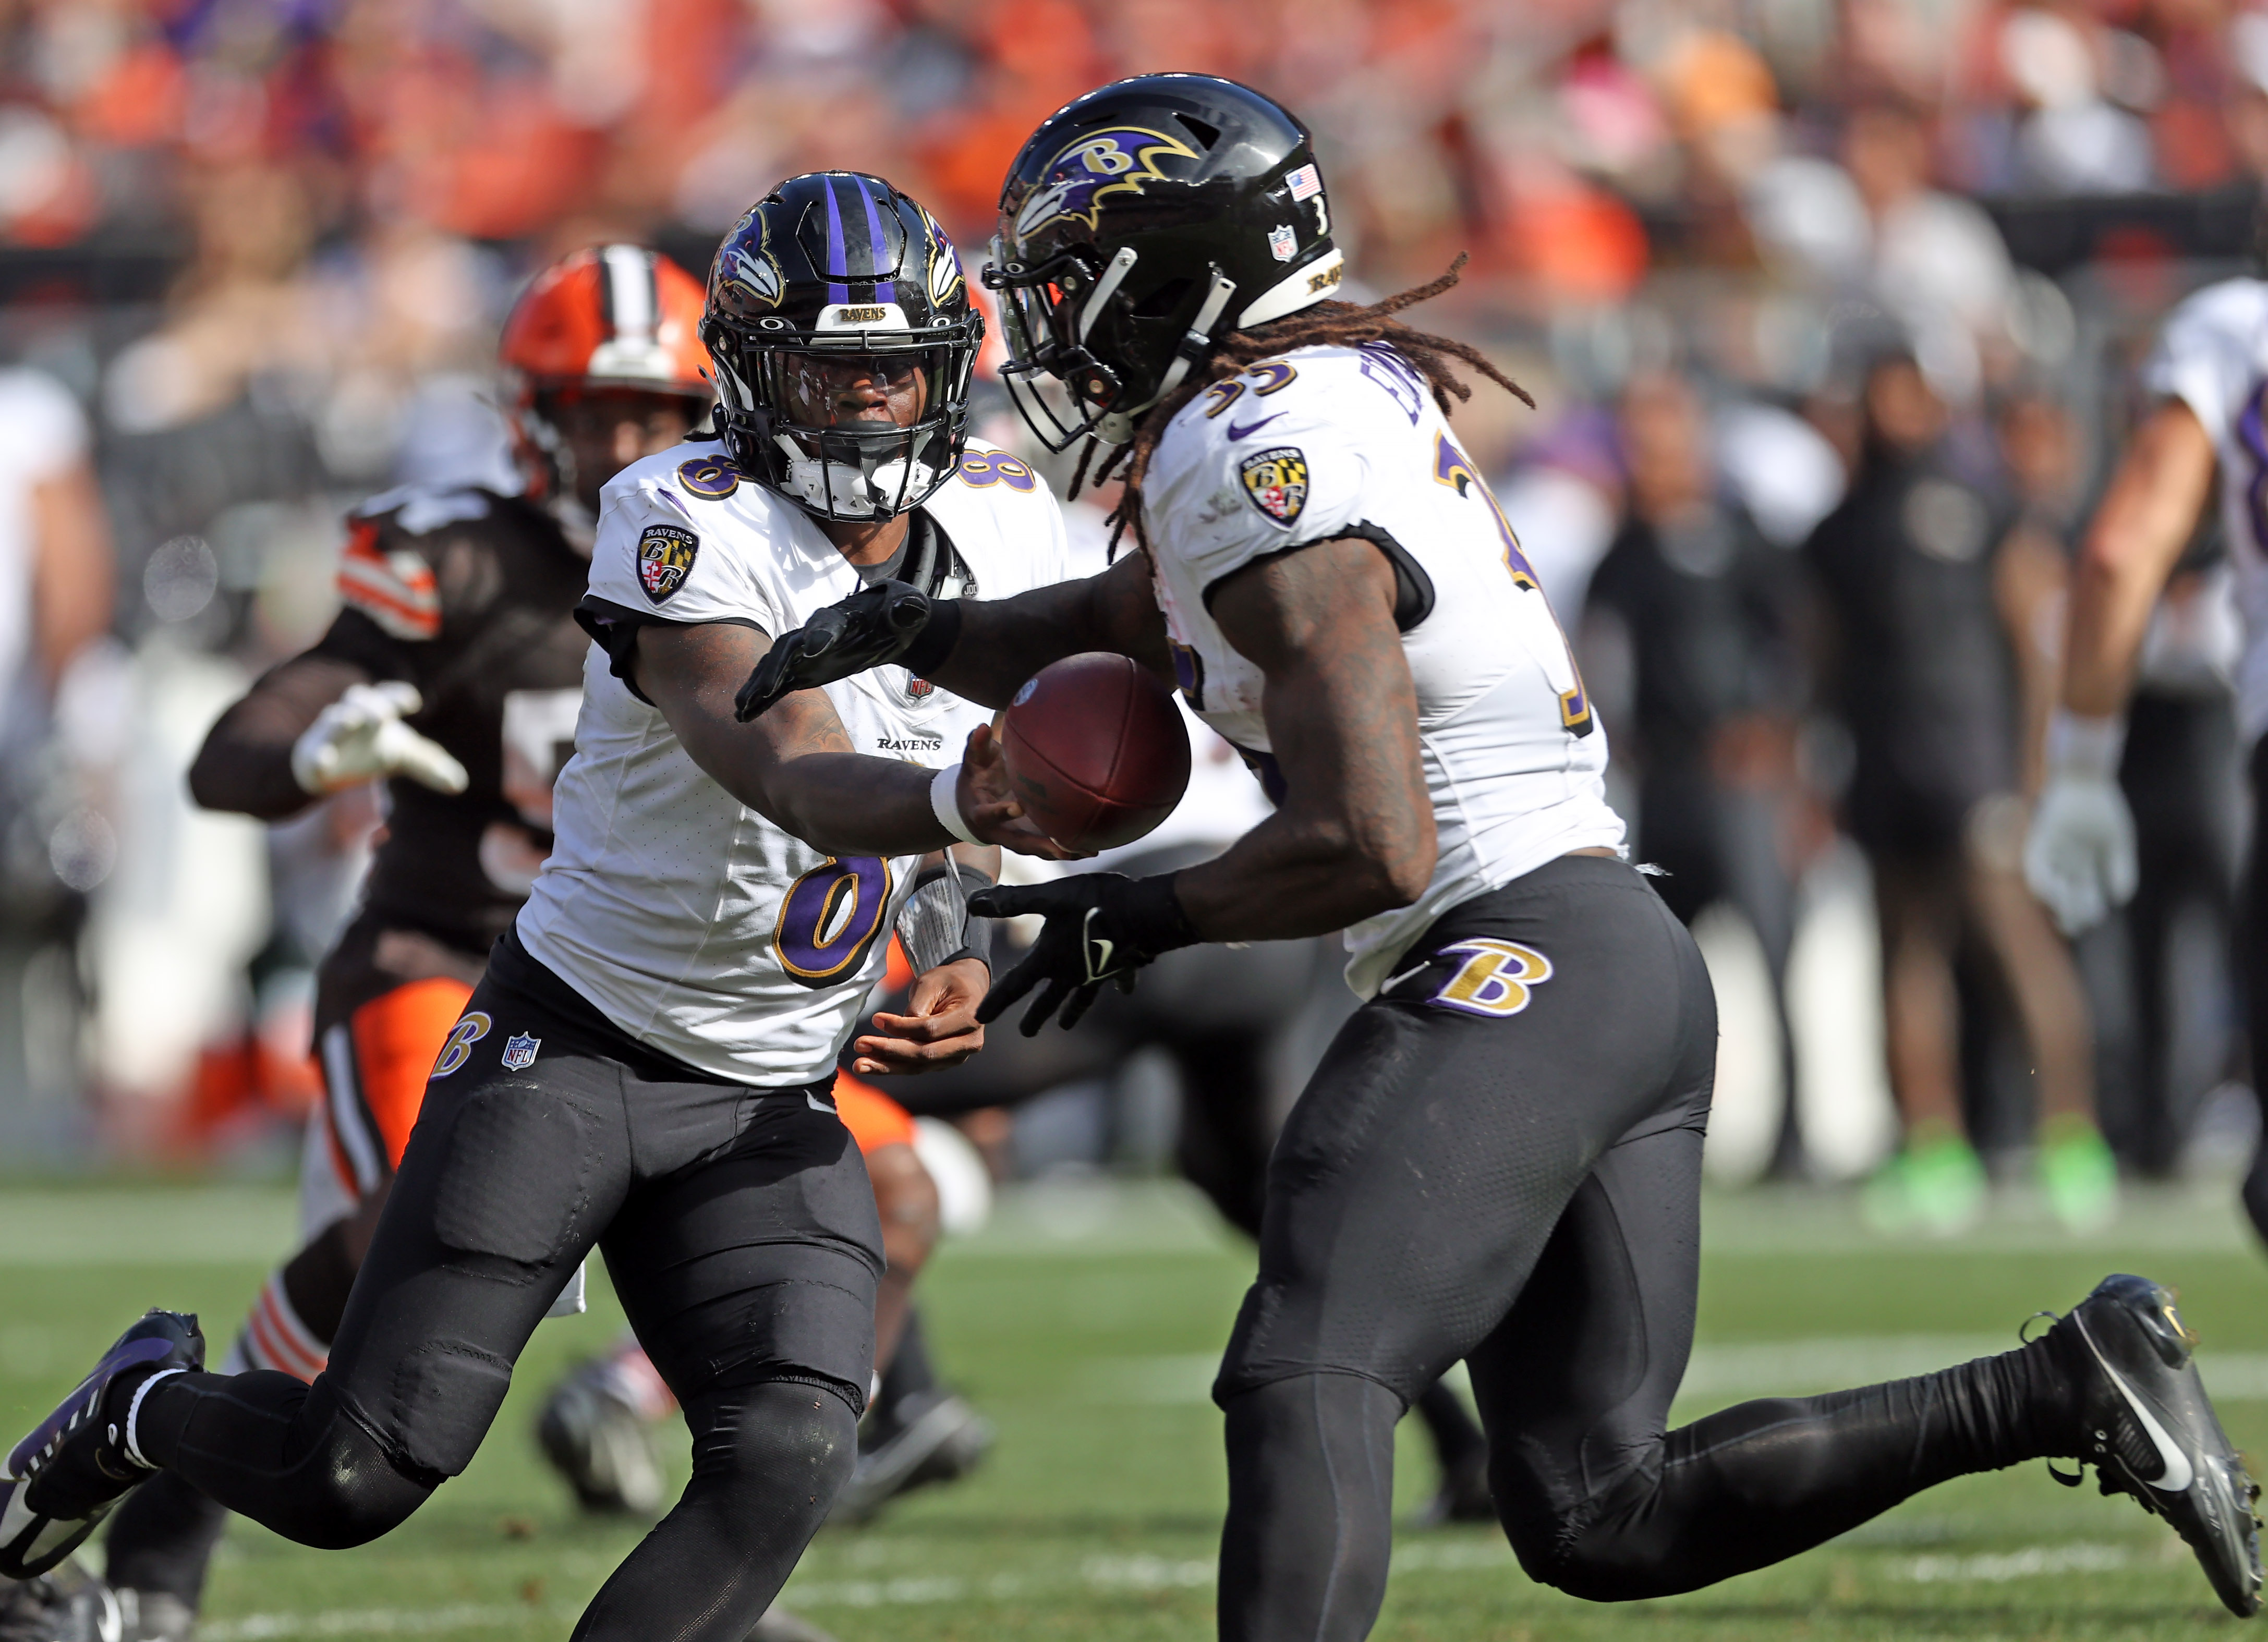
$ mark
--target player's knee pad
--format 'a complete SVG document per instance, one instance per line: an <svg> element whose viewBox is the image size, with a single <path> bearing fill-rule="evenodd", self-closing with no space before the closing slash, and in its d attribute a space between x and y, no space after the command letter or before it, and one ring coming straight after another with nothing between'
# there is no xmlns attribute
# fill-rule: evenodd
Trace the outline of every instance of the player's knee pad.
<svg viewBox="0 0 2268 1642"><path fill-rule="evenodd" d="M1652 1467L1636 1470L1572 1506L1503 1522L1505 1532L1524 1572L1531 1578L1580 1599L1595 1602L1629 1601L1674 1594L1691 1587L1660 1536L1665 1526L1649 1508L1659 1491L1660 1469Z"/></svg>
<svg viewBox="0 0 2268 1642"><path fill-rule="evenodd" d="M395 1455L320 1381L309 1399L315 1439L295 1469L305 1482L294 1493L291 1513L292 1539L318 1549L345 1549L366 1543L401 1526L431 1494L444 1476Z"/></svg>
<svg viewBox="0 0 2268 1642"><path fill-rule="evenodd" d="M806 1381L768 1380L716 1390L692 1397L684 1409L693 1437L693 1476L687 1493L777 1513L781 1499L808 1501L815 1518L822 1518L856 1462L858 1414L840 1389Z"/></svg>

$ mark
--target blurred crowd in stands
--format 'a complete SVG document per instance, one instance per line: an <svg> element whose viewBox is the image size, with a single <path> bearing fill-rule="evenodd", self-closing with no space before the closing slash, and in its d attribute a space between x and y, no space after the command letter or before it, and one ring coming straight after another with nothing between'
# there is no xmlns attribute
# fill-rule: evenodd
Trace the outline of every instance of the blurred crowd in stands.
<svg viewBox="0 0 2268 1642"><path fill-rule="evenodd" d="M703 274L717 236L780 175L828 165L876 171L926 201L977 260L1006 161L1042 115L1115 74L1174 67L1232 74L1285 100L1314 127L1355 296L1397 291L1471 259L1426 322L1478 340L1537 396L1535 413L1484 393L1458 416L1578 647L1616 747L1617 802L1712 960L1727 1022L1711 1164L1721 1178L1861 1178L1950 1135L2016 1182L2065 1125L2103 1135L2129 1174L2163 1175L2243 1152L2253 1117L2231 999L2228 927L2243 828L2227 681L2235 636L2218 542L2201 539L2154 635L2127 773L2144 834L2144 893L2126 918L2066 950L2015 874L2073 537L2134 414L2133 369L2165 309L2199 283L2247 269L2268 160L2268 11L2196 0L0 0L0 674L17 681L0 731L0 1157L210 1156L272 1143L315 1086L305 1059L309 969L350 902L379 805L353 794L273 832L188 808L179 777L210 719L250 676L322 631L344 507L395 482L505 483L488 368L496 326L520 277L555 254L603 238L644 239ZM1034 1115L1025 1162L1106 1160L1157 1127L1108 1116L1151 1098L1105 1080ZM1979 1200L1976 1189L1883 1198L1884 1217L1951 1224ZM2066 1219L2106 1211L2103 1194L2073 1189ZM1015 444L1014 423L988 398L986 434Z"/></svg>

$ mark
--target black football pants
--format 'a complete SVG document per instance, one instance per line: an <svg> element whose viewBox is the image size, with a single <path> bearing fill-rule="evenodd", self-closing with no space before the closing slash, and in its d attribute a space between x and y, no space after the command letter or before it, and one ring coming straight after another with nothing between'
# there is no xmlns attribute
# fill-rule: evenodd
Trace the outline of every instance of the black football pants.
<svg viewBox="0 0 2268 1642"><path fill-rule="evenodd" d="M883 1262L873 1195L855 1144L833 1112L826 1084L771 1091L710 1081L640 1049L506 938L460 1021L486 1027L443 1056L322 1374L309 1387L284 1373L185 1374L156 1384L138 1424L144 1454L219 1502L299 1543L328 1548L357 1545L392 1529L469 1462L504 1400L514 1360L558 1292L595 1243L641 1342L682 1404L693 1434L694 1476L680 1501L602 1588L573 1634L579 1642L745 1642L850 1474L872 1366L874 1287Z"/></svg>
<svg viewBox="0 0 2268 1642"><path fill-rule="evenodd" d="M1925 1378L1819 1397L1749 1403L1668 1432L1666 1417L1690 1351L1697 1276L1700 1160L1715 1055L1714 998L1693 942L1639 874L1609 858L1569 856L1446 914L1398 967L1400 979L1348 1020L1293 1111L1270 1160L1258 1278L1246 1299L1214 1391L1226 1413L1231 1492L1219 1594L1224 1642L1347 1642L1367 1635L1385 1592L1394 1425L1410 1400L1460 1358L1467 1361L1490 1446L1491 1485L1502 1524L1531 1576L1595 1601L1647 1597L1694 1588L1808 1549L1948 1476L2070 1448L2071 1418L2040 1344Z"/></svg>

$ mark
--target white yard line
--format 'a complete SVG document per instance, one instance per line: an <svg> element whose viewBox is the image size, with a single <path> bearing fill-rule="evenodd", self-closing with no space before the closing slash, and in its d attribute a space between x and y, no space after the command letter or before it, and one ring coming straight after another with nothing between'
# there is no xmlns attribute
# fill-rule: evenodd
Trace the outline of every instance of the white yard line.
<svg viewBox="0 0 2268 1642"><path fill-rule="evenodd" d="M2124 1569L2142 1559L2130 1548L2110 1544L2079 1543L2066 1545L2027 1547L2014 1551L1967 1556L1935 1555L1911 1558L1896 1567L1896 1577L1916 1583L1999 1582L2073 1572L2109 1572Z"/></svg>
<svg viewBox="0 0 2268 1642"><path fill-rule="evenodd" d="M791 1609L914 1607L1076 1591L1106 1594L1210 1587L1216 1575L1213 1559L1115 1555L1084 1557L1073 1576L1004 1573L983 1579L912 1576L895 1579L792 1581L782 1597ZM508 1628L534 1621L573 1620L577 1610L555 1605L467 1605L429 1609L326 1610L306 1614L258 1614L200 1624L198 1642L287 1642L298 1638L331 1638L360 1634L407 1635ZM1514 1567L1510 1550L1501 1544L1421 1542L1395 1550L1391 1570L1394 1575Z"/></svg>

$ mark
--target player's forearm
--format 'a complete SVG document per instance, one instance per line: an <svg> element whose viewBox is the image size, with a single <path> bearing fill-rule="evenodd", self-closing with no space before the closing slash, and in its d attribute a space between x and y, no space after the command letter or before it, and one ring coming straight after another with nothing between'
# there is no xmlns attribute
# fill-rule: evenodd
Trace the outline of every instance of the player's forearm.
<svg viewBox="0 0 2268 1642"><path fill-rule="evenodd" d="M188 772L190 794L199 806L275 821L297 814L317 800L300 785L292 770L292 747L324 709L354 684L369 682L369 675L359 668L323 656L301 656L274 668L214 724Z"/></svg>
<svg viewBox="0 0 2268 1642"><path fill-rule="evenodd" d="M2067 711L2090 718L2122 715L2138 656L2158 597L2191 535L2211 490L2215 459L2211 442L2193 413L2177 400L2160 407L2138 431L2091 524L2073 573L2061 700Z"/></svg>
<svg viewBox="0 0 2268 1642"><path fill-rule="evenodd" d="M957 603L957 632L948 650L924 675L954 693L988 707L1005 706L1021 684L1046 666L1068 656L1098 651L1124 654L1161 673L1171 673L1163 622L1152 593L1146 559L1130 556L1099 576L1047 585L1003 600L963 600ZM924 650L917 641L909 666Z"/></svg>
<svg viewBox="0 0 2268 1642"><path fill-rule="evenodd" d="M816 750L782 759L772 759L750 747L704 751L688 745L697 762L739 800L812 847L837 857L916 855L944 848L952 837L933 813L930 795L932 772L909 764L842 750Z"/></svg>
<svg viewBox="0 0 2268 1642"><path fill-rule="evenodd" d="M1439 847L1418 743L1412 686L1398 647L1372 656L1359 641L1326 665L1305 660L1270 675L1267 720L1288 789L1285 803L1223 855L1179 875L1175 887L1196 929L1212 940L1291 939L1329 932L1415 901L1431 880Z"/></svg>
<svg viewBox="0 0 2268 1642"><path fill-rule="evenodd" d="M1332 932L1415 901L1431 878L1434 851L1430 826L1421 837L1392 838L1345 816L1305 818L1282 810L1247 835L1222 856L1179 873L1175 891L1193 926L1210 941L1234 941L1299 939Z"/></svg>

